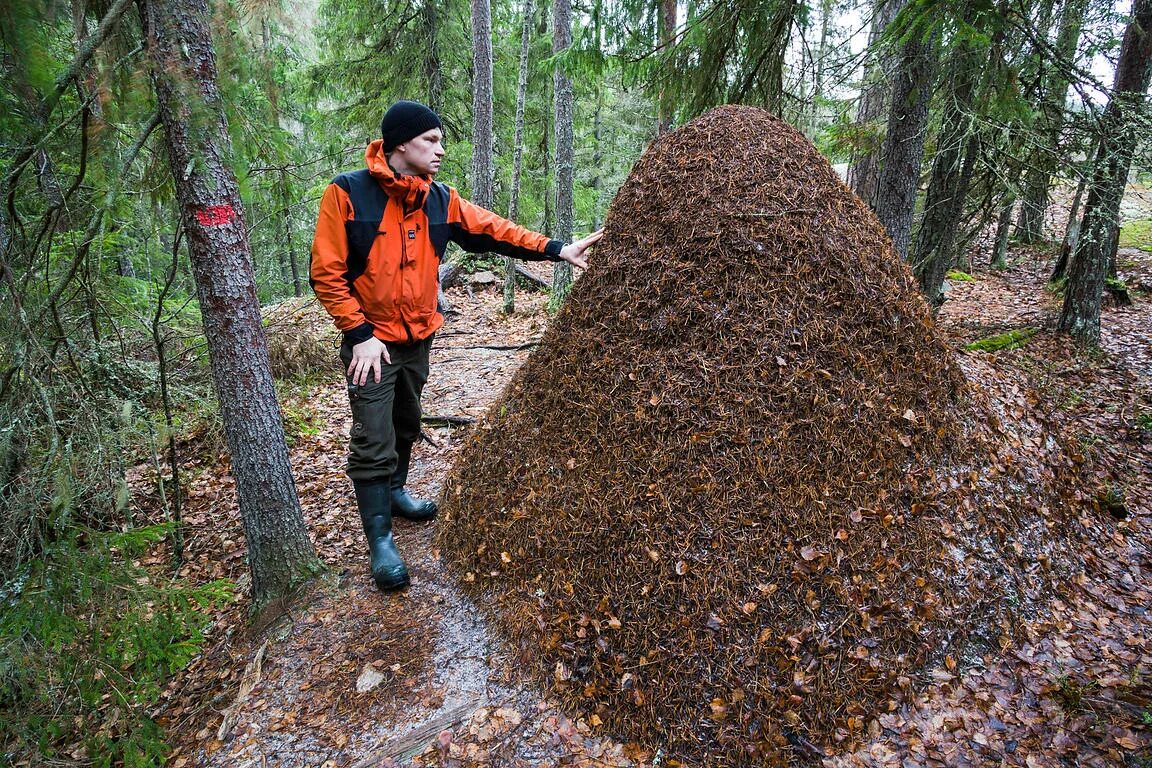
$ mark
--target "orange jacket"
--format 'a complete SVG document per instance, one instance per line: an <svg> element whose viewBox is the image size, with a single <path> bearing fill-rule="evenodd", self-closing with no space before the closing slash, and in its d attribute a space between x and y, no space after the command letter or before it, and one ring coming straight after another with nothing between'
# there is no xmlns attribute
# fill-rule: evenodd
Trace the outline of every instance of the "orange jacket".
<svg viewBox="0 0 1152 768"><path fill-rule="evenodd" d="M449 240L472 252L493 252L528 260L558 260L563 243L525 229L461 198L457 191L426 176L399 176L387 164L380 139L369 144L365 157L368 169L339 175L323 192L311 256L311 282L318 298L349 342L356 345L374 335L382 341L404 343L425 339L443 325L443 316L437 311L438 267Z"/></svg>

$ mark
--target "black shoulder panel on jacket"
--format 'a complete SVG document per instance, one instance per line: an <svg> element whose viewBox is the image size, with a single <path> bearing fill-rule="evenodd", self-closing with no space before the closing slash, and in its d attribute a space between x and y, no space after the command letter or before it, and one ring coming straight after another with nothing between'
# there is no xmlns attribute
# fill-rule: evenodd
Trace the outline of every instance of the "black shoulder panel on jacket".
<svg viewBox="0 0 1152 768"><path fill-rule="evenodd" d="M348 246L347 271L345 276L349 286L366 271L368 256L376 237L382 234L379 229L388 200L387 194L367 169L342 173L331 182L344 190L349 196L353 210L354 219L345 223Z"/></svg>
<svg viewBox="0 0 1152 768"><path fill-rule="evenodd" d="M332 182L349 194L354 212L354 221L374 221L379 222L383 217L383 212L388 200L387 194L367 169L362 169L355 171L343 173L336 177Z"/></svg>
<svg viewBox="0 0 1152 768"><path fill-rule="evenodd" d="M433 182L431 186L423 207L428 222L429 236L438 259L443 259L444 252L447 244L452 237L452 231L447 221L448 211L451 195L450 188L443 183Z"/></svg>

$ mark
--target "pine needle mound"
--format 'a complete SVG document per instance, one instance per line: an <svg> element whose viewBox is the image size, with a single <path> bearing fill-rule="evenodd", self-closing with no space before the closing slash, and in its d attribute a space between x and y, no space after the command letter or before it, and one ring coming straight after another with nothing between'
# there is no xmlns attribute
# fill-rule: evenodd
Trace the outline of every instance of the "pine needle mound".
<svg viewBox="0 0 1152 768"><path fill-rule="evenodd" d="M295 376L302 376L340 365L338 353L340 336L333 326L331 319L314 297L306 298L290 298L262 309L262 316L273 375L278 379L286 379Z"/></svg>
<svg viewBox="0 0 1152 768"><path fill-rule="evenodd" d="M1050 512L1072 463L1055 442L1042 439L1046 468L1024 470L986 396L969 386L933 323L908 269L895 257L880 225L800 133L762 110L727 105L657 140L641 158L612 205L592 263L530 359L465 445L445 489L437 540L447 558L537 676L591 722L695 764L764 764L797 747L847 745L894 696L975 638L991 646L1011 635L1013 611L1039 596L1051 572Z"/></svg>

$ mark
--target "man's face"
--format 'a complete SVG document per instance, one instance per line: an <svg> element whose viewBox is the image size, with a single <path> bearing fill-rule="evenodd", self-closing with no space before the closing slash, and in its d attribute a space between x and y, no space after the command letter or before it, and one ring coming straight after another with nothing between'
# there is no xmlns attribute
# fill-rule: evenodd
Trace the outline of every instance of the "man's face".
<svg viewBox="0 0 1152 768"><path fill-rule="evenodd" d="M442 142L443 136L440 129L434 128L397 146L393 155L394 164L401 173L413 175L434 175L439 171L442 158L445 152ZM399 159L399 163L394 162Z"/></svg>

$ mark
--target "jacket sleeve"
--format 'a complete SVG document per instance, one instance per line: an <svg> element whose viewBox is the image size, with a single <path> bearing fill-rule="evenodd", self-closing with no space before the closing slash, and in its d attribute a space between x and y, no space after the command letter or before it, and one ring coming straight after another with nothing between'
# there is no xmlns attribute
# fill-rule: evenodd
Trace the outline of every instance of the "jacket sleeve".
<svg viewBox="0 0 1152 768"><path fill-rule="evenodd" d="M467 251L475 253L492 252L525 260L539 260L559 261L559 255L564 243L520 226L464 199L453 189L449 209L449 222L451 226L452 240Z"/></svg>
<svg viewBox="0 0 1152 768"><path fill-rule="evenodd" d="M319 301L333 318L338 329L344 333L345 340L355 344L366 340L372 336L373 326L366 320L359 302L352 294L347 277L348 244L345 223L352 215L351 203L347 194L335 184L330 184L323 194L311 252L310 281Z"/></svg>

